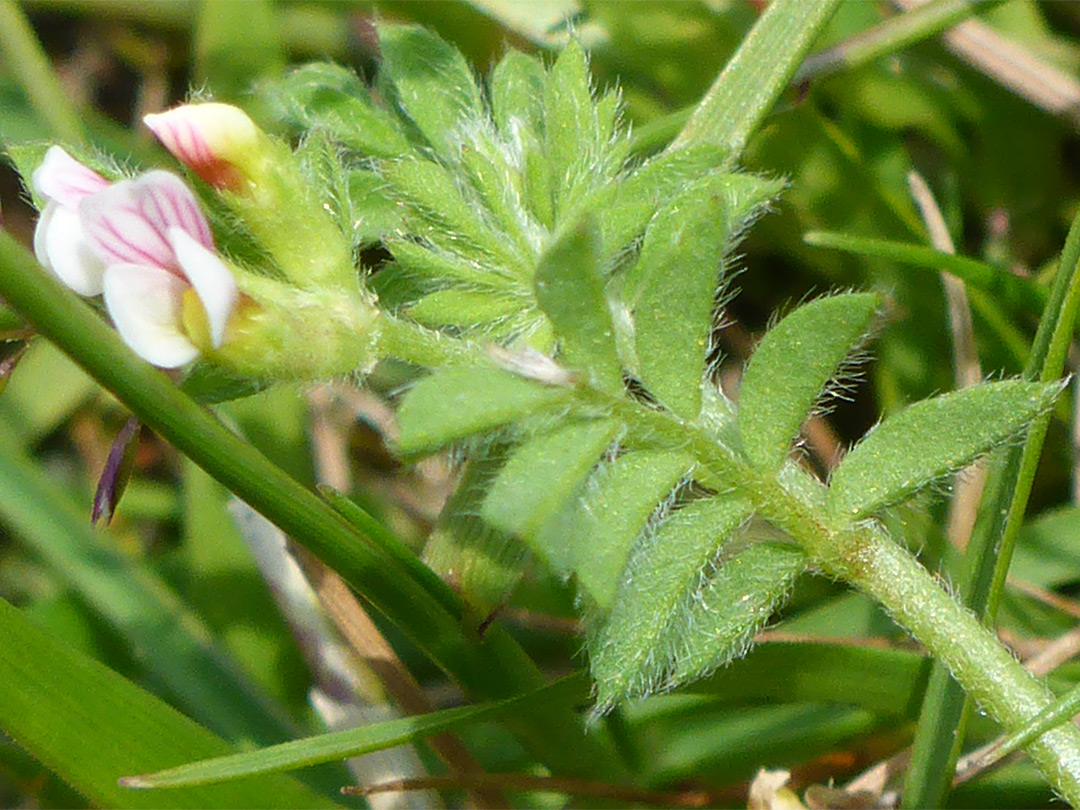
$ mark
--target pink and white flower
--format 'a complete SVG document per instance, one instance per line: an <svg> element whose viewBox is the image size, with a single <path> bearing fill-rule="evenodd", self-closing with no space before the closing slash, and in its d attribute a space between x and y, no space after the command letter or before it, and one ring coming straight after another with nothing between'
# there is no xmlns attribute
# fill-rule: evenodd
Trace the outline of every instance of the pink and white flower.
<svg viewBox="0 0 1080 810"><path fill-rule="evenodd" d="M83 199L106 188L110 183L98 173L78 162L59 146L52 146L46 153L43 161L30 178L33 188L45 201L34 233L34 252L42 266L77 293L84 296L94 296L102 293L105 264L91 249L86 239L78 213L80 204Z"/></svg>
<svg viewBox="0 0 1080 810"><path fill-rule="evenodd" d="M260 157L266 153L267 139L246 113L235 106L214 102L184 104L162 113L146 115L143 120L146 125L169 151L202 179L216 188L242 193L245 181L252 182L258 172Z"/></svg>
<svg viewBox="0 0 1080 810"><path fill-rule="evenodd" d="M142 357L158 367L175 368L193 361L201 352L185 321L185 303L198 302L211 347L218 348L223 344L228 321L240 298L234 275L215 253L212 233L193 193L178 176L159 170L111 184L54 146L34 176L35 187L48 201L34 236L39 259L76 292L88 296L103 292L106 306L123 340Z"/></svg>

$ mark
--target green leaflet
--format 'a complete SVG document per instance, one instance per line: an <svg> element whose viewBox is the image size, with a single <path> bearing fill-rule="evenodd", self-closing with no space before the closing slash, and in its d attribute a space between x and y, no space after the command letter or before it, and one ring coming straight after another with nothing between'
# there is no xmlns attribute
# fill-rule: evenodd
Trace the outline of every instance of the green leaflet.
<svg viewBox="0 0 1080 810"><path fill-rule="evenodd" d="M523 417L556 410L567 405L572 397L571 390L546 386L494 368L463 367L450 369L422 379L405 396L398 411L400 434L397 449L401 454L414 455L434 451L476 434L487 432Z"/></svg>
<svg viewBox="0 0 1080 810"><path fill-rule="evenodd" d="M560 347L560 359L567 366L585 373L591 384L609 393L618 393L623 390L621 365L617 354L612 319L605 296L599 263L599 239L592 221L587 219L578 226L562 234L541 257L534 282L537 301L552 322Z"/></svg>
<svg viewBox="0 0 1080 810"><path fill-rule="evenodd" d="M753 636L786 601L795 579L807 569L807 557L801 549L791 544L767 542L754 542L717 563L713 572L704 582L699 598L694 599L684 617L685 624L680 635L681 648L675 653L675 664L667 687L672 687L701 677L745 654L752 644Z"/></svg>
<svg viewBox="0 0 1080 810"><path fill-rule="evenodd" d="M517 289L518 285L500 269L489 264L469 260L455 253L433 246L426 246L409 240L390 238L385 244L395 257L395 269L399 269L408 275L436 284L451 282L459 282L464 285ZM383 272L392 268L384 268Z"/></svg>
<svg viewBox="0 0 1080 810"><path fill-rule="evenodd" d="M351 236L353 244L358 246L369 245L382 240L384 236L398 232L403 228L403 211L386 193L387 182L373 172L359 169L348 170L344 183L348 201L348 208L350 215L345 232Z"/></svg>
<svg viewBox="0 0 1080 810"><path fill-rule="evenodd" d="M470 67L460 52L433 33L419 26L395 25L379 25L378 32L382 59L381 74L391 81L396 91L396 101L440 156L452 160L456 155L463 122L481 120L485 114L482 99Z"/></svg>
<svg viewBox="0 0 1080 810"><path fill-rule="evenodd" d="M548 522L536 535L536 546L558 572L576 574L579 586L602 612L610 608L632 546L657 508L692 467L692 458L681 453L665 451L636 451L624 454L613 462L602 466L586 484L579 499Z"/></svg>
<svg viewBox="0 0 1080 810"><path fill-rule="evenodd" d="M538 142L543 134L543 94L547 76L543 63L538 59L517 51L511 51L496 65L490 80L492 110L495 123L504 137L513 137L515 127L524 127Z"/></svg>
<svg viewBox="0 0 1080 810"><path fill-rule="evenodd" d="M539 227L524 207L524 178L514 162L515 156L512 150L499 143L490 127L473 130L471 141L461 147L461 164L480 199L505 237L513 241L517 255L530 259L537 253L541 238Z"/></svg>
<svg viewBox="0 0 1080 810"><path fill-rule="evenodd" d="M667 199L676 194L687 184L716 169L722 162L723 151L711 146L700 146L654 157L632 173L613 181L595 194L588 208L597 219L601 233L605 259L614 256L644 232L651 218Z"/></svg>
<svg viewBox="0 0 1080 810"><path fill-rule="evenodd" d="M1009 380L972 387L916 403L890 417L869 433L845 458L833 474L826 504L835 515L850 519L858 519L904 499L926 485L964 466L1022 430L1040 413L1050 407L1060 390L1058 383L1043 384Z"/></svg>
<svg viewBox="0 0 1080 810"><path fill-rule="evenodd" d="M675 511L653 532L646 534L635 548L617 590L610 614L605 624L589 638L590 669L597 686L597 711L602 712L624 699L646 695L666 683L685 642L682 637L690 628L689 618L702 583L702 572L716 555L716 551L749 514L748 504L735 499L719 497L691 503Z"/></svg>
<svg viewBox="0 0 1080 810"><path fill-rule="evenodd" d="M420 159L406 159L386 167L383 172L390 186L389 194L407 203L412 212L424 222L407 222L411 230L425 233L424 221L435 230L424 234L434 239L438 231L452 239L456 251L475 260L490 260L504 272L524 277L528 264L506 242L505 238L492 227L482 212L483 208L466 199L455 182L454 176L444 167L431 161Z"/></svg>
<svg viewBox="0 0 1080 810"><path fill-rule="evenodd" d="M622 426L615 419L569 422L530 440L515 451L490 488L483 504L482 516L494 526L529 540L573 497L603 452L615 438Z"/></svg>
<svg viewBox="0 0 1080 810"><path fill-rule="evenodd" d="M489 323L505 319L520 312L530 305L530 301L492 291L451 288L430 293L408 308L408 315L417 322L432 327L455 326L471 330L481 329Z"/></svg>
<svg viewBox="0 0 1080 810"><path fill-rule="evenodd" d="M264 84L260 89L260 95L270 106L277 119L302 132L312 130L325 132L335 141L363 155L384 158L398 158L410 150L410 145L397 120L388 112L374 103L367 88L352 70L331 63L312 63L295 69L281 79Z"/></svg>
<svg viewBox="0 0 1080 810"><path fill-rule="evenodd" d="M424 560L442 578L451 582L462 594L480 621L488 616L507 600L520 579L526 560L526 551L517 539L482 520L479 512L491 479L499 474L506 460L506 445L497 444L482 449L471 457L461 481L442 511L439 522L424 548Z"/></svg>
<svg viewBox="0 0 1080 810"><path fill-rule="evenodd" d="M0 713L0 729L98 806L122 808L288 807L334 807L333 802L286 776L275 776L214 787L195 787L154 794L141 794L118 786L117 779L128 772L164 768L184 761L233 753L230 745L147 692L97 662L55 642L8 603L0 599Z"/></svg>
<svg viewBox="0 0 1080 810"><path fill-rule="evenodd" d="M589 75L586 55L578 42L572 38L549 71L544 98L547 169L557 218L565 214L574 197L575 187L592 168L592 163L599 158L600 137L595 108L589 85Z"/></svg>
<svg viewBox="0 0 1080 810"><path fill-rule="evenodd" d="M748 220L779 191L782 183L746 174L715 173L696 182L656 213L647 230L639 259L626 276L623 299L633 310L640 376L646 387L668 408L685 419L695 419L701 410L701 391L716 294L721 282L722 259L731 246L731 237L744 228Z"/></svg>
<svg viewBox="0 0 1080 810"><path fill-rule="evenodd" d="M753 354L744 374L740 388L738 422L745 453L754 464L778 470L790 451L792 443L818 396L844 360L866 335L879 303L878 296L871 294L843 294L820 299L801 306L768 331Z"/></svg>

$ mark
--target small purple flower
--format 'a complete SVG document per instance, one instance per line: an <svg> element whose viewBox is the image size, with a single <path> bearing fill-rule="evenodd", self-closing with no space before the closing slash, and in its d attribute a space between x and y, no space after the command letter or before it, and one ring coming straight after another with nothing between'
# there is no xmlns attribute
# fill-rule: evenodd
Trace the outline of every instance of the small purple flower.
<svg viewBox="0 0 1080 810"><path fill-rule="evenodd" d="M35 249L40 261L77 293L86 296L103 293L106 307L123 340L145 360L162 368L175 368L193 361L205 348L222 346L228 321L240 298L233 273L216 254L212 233L193 193L179 177L161 169L112 184L54 146L32 178L35 188L48 201L35 231ZM194 336L206 332L209 341Z"/></svg>

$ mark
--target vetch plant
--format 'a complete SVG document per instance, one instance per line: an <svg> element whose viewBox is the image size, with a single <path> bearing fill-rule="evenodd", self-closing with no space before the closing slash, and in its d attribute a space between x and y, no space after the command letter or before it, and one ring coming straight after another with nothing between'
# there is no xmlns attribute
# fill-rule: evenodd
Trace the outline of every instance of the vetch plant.
<svg viewBox="0 0 1080 810"><path fill-rule="evenodd" d="M217 103L192 103L146 119L154 134L199 180L207 208L176 175L156 169L113 183L53 146L31 177L43 207L34 246L43 265L81 296L104 292L106 308L125 342L150 363L170 369L197 362L266 384L295 379L363 378L380 359L404 361L425 372L400 398L397 452L406 460L456 448L468 459L463 482L429 541L427 557L441 573L456 571L462 595L450 595L398 551L384 552L411 575L410 586L461 648L405 618L386 592L366 593L372 579L351 580L425 652L475 695L507 697L476 673L495 665L512 673L514 686L539 685L505 635L488 644L478 631L516 585L529 558L574 584L585 631L595 719L629 700L684 687L747 653L758 630L785 604L798 578L811 571L863 590L942 662L975 700L1008 729L1018 728L1051 705L1051 693L884 528L887 511L990 452L1039 433L1062 386L1059 348L1073 329L1080 230L1071 233L1041 338L1047 360L1030 378L999 380L918 402L881 421L823 482L798 460L799 431L871 338L884 305L873 291L824 295L797 306L765 333L746 366L735 403L718 386L714 344L719 304L734 291L734 253L741 237L781 194L784 180L738 170L739 151L760 117L722 114L734 86L722 77L673 146L644 160L633 157L617 91L596 92L581 45L572 41L551 64L520 53L508 53L481 86L461 53L422 27L383 25L378 99L353 73L330 64L309 65L259 88L278 124L298 137L295 149L260 130L240 109ZM332 562L352 554L304 529L304 517L333 533L343 524L294 492L280 511L221 458L183 435L180 405L165 417L119 378L109 377L122 400L257 506ZM1073 803L1080 801L1080 730L1065 724L1032 741L1027 751L1054 788ZM100 377L109 374L52 319L65 299L4 271L0 293ZM362 249L376 244L391 257L376 273L358 262ZM552 765L553 746L519 730L523 742ZM796 53L764 89L776 93L798 63ZM135 780L143 787L182 779L172 774Z"/></svg>

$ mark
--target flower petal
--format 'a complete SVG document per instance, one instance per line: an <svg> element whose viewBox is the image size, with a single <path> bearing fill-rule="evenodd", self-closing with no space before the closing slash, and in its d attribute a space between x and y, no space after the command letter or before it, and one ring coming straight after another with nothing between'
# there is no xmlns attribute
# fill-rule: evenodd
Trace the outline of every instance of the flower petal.
<svg viewBox="0 0 1080 810"><path fill-rule="evenodd" d="M237 189L245 172L244 167L260 153L262 134L245 112L234 106L220 103L196 103L182 105L163 113L147 115L143 121L165 147L206 182L218 188Z"/></svg>
<svg viewBox="0 0 1080 810"><path fill-rule="evenodd" d="M160 267L125 264L109 266L104 275L104 300L114 323L123 340L141 357L157 367L175 368L193 361L200 352L184 333L182 323L182 296L188 285L183 279Z"/></svg>
<svg viewBox="0 0 1080 810"><path fill-rule="evenodd" d="M80 219L75 210L50 201L40 215L34 232L34 252L42 266L76 293L86 297L102 294L105 263L91 248L84 233Z"/></svg>
<svg viewBox="0 0 1080 810"><path fill-rule="evenodd" d="M93 170L77 161L59 146L52 146L46 152L41 164L31 175L31 184L36 192L49 200L53 200L68 208L75 208L84 197L102 190L109 185L109 181Z"/></svg>
<svg viewBox="0 0 1080 810"><path fill-rule="evenodd" d="M229 317L236 306L239 296L238 286L232 273L216 254L205 247L180 228L171 228L168 233L170 241L180 267L198 296L206 312L213 348L219 348L223 342Z"/></svg>
<svg viewBox="0 0 1080 810"><path fill-rule="evenodd" d="M206 247L213 247L213 241L208 224L192 192L180 178L168 172L158 170L149 172L135 179L118 182L106 189L83 199L79 211L91 246L107 264L137 264L179 270L166 234L171 227L180 228Z"/></svg>

